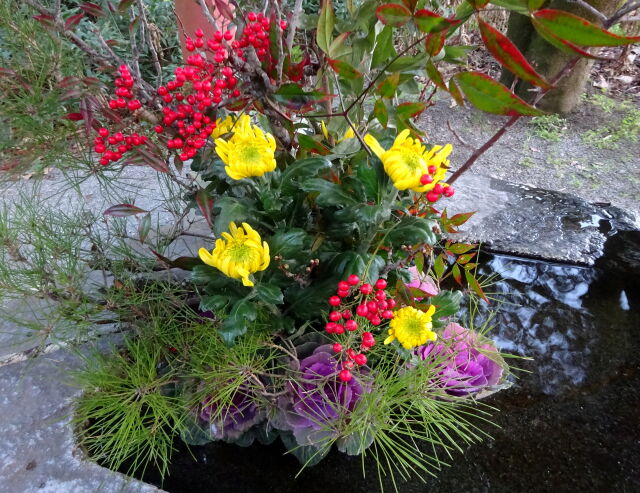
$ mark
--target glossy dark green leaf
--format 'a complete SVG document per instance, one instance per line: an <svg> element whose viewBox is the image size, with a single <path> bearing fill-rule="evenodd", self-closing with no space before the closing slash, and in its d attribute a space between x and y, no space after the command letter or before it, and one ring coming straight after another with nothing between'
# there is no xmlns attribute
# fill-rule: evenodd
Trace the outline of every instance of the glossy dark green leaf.
<svg viewBox="0 0 640 493"><path fill-rule="evenodd" d="M325 101L332 99L335 95L328 94L318 91L304 91L302 87L293 83L289 83L281 86L271 97L278 102L290 109L302 112L309 111L316 105Z"/></svg>
<svg viewBox="0 0 640 493"><path fill-rule="evenodd" d="M436 310L432 318L437 319L457 314L459 311L463 296L461 291L442 291L430 299L431 304L436 305Z"/></svg>
<svg viewBox="0 0 640 493"><path fill-rule="evenodd" d="M301 187L304 191L318 194L315 198L316 203L321 206L335 206L342 207L356 204L357 202L350 193L339 185L321 178L313 178L302 183Z"/></svg>
<svg viewBox="0 0 640 493"><path fill-rule="evenodd" d="M274 284L266 283L261 282L256 285L256 291L258 299L266 303L276 305L283 303L283 295L282 291L280 287Z"/></svg>
<svg viewBox="0 0 640 493"><path fill-rule="evenodd" d="M376 37L375 46L372 56L371 68L377 68L385 64L392 57L396 55L396 51L393 42L393 28L390 26L385 26Z"/></svg>
<svg viewBox="0 0 640 493"><path fill-rule="evenodd" d="M199 309L202 311L208 311L215 312L222 309L228 305L231 299L231 296L221 295L206 295L201 298Z"/></svg>
<svg viewBox="0 0 640 493"><path fill-rule="evenodd" d="M299 183L307 179L315 177L322 171L331 168L332 164L328 159L321 157L313 157L296 161L285 168L281 176L281 187L282 193L287 195L295 193L299 188Z"/></svg>

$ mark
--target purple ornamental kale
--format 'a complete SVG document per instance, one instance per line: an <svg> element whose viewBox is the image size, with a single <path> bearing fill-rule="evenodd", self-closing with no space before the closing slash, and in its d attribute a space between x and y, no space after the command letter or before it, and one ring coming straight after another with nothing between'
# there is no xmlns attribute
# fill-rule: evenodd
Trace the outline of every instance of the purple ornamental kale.
<svg viewBox="0 0 640 493"><path fill-rule="evenodd" d="M218 439L228 441L236 440L253 426L263 420L265 416L264 410L259 407L256 403L255 396L250 388L246 385L241 385L234 394L229 405L221 411L219 411L219 405L211 398L204 402L199 414L200 418L210 424L211 435Z"/></svg>
<svg viewBox="0 0 640 493"><path fill-rule="evenodd" d="M488 387L498 384L502 376L503 368L500 363L502 359L495 346L487 340L482 341L480 335L476 332L465 328L455 323L449 323L439 338L440 343L430 344L421 346L414 351L423 361L432 358L444 359L439 372L440 378L439 382L449 395L462 396L478 392Z"/></svg>

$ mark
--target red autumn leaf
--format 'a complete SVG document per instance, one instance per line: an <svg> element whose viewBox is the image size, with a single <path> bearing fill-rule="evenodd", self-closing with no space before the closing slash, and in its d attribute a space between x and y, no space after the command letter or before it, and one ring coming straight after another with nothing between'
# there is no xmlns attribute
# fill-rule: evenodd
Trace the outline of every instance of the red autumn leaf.
<svg viewBox="0 0 640 493"><path fill-rule="evenodd" d="M393 4L383 4L376 9L376 16L383 24L395 27L400 27L407 23L411 19L412 15L411 11L403 5L399 4Z"/></svg>
<svg viewBox="0 0 640 493"><path fill-rule="evenodd" d="M69 30L76 26L84 16L83 12L73 15L66 19L65 24L65 30Z"/></svg>
<svg viewBox="0 0 640 493"><path fill-rule="evenodd" d="M394 73L386 78L378 85L377 90L378 94L383 97L390 98L394 95L399 83L400 79L400 73Z"/></svg>
<svg viewBox="0 0 640 493"><path fill-rule="evenodd" d="M195 194L195 200L198 207L209 226L212 227L213 223L213 208L214 202L212 197L211 197L206 189L199 189Z"/></svg>
<svg viewBox="0 0 640 493"><path fill-rule="evenodd" d="M446 30L450 27L458 24L462 21L455 19L446 18L434 12L427 9L421 9L414 14L413 18L415 23L419 30L425 33L429 33L440 32Z"/></svg>
<svg viewBox="0 0 640 493"><path fill-rule="evenodd" d="M64 118L73 121L80 121L84 119L82 113L76 112L72 113L69 113L64 116Z"/></svg>
<svg viewBox="0 0 640 493"><path fill-rule="evenodd" d="M543 77L536 72L513 42L511 41L499 31L481 19L478 19L481 35L485 45L499 63L518 77L533 84L548 90L552 87Z"/></svg>
<svg viewBox="0 0 640 493"><path fill-rule="evenodd" d="M41 15L36 15L32 17L36 20L46 28L49 29L55 28L55 20L53 16L46 14L39 14Z"/></svg>
<svg viewBox="0 0 640 493"><path fill-rule="evenodd" d="M447 35L447 31L442 31L435 33L430 33L427 37L425 41L425 47L428 54L432 56L436 56L441 51L444 46L446 39Z"/></svg>
<svg viewBox="0 0 640 493"><path fill-rule="evenodd" d="M79 5L79 8L87 14L97 18L104 16L105 14L102 8L98 5L94 3L90 2L86 2Z"/></svg>
<svg viewBox="0 0 640 493"><path fill-rule="evenodd" d="M448 91L448 89L441 74L431 59L429 59L426 66L426 70L427 74L432 82L439 88L445 91Z"/></svg>
<svg viewBox="0 0 640 493"><path fill-rule="evenodd" d="M456 225L454 226L459 226L467 222L476 212L477 211L472 211L474 212L460 213L456 214L448 219L449 224Z"/></svg>
<svg viewBox="0 0 640 493"><path fill-rule="evenodd" d="M343 77L348 80L352 80L363 77L363 74L346 62L339 60L329 59L328 57L328 62L332 69L337 73Z"/></svg>

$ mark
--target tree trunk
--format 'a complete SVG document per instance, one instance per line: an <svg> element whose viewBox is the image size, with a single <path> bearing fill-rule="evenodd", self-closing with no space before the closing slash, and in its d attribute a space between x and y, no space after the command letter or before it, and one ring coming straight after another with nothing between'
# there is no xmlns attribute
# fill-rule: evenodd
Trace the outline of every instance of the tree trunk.
<svg viewBox="0 0 640 493"><path fill-rule="evenodd" d="M510 13L507 35L515 44L540 74L549 79L556 75L574 55L557 49L536 33L528 17L515 13ZM543 98L538 106L547 111L561 113L568 113L574 108L583 92L593 64L593 60L582 58L571 73L567 76ZM572 2L564 0L552 0L545 7L567 11L584 18L598 25L599 21L595 15ZM616 10L617 2L610 0L587 0L587 2L604 14L610 17ZM519 81L515 89L516 94L526 100L530 101L534 98L533 86L523 81ZM510 87L514 79L513 75L503 69L502 83Z"/></svg>

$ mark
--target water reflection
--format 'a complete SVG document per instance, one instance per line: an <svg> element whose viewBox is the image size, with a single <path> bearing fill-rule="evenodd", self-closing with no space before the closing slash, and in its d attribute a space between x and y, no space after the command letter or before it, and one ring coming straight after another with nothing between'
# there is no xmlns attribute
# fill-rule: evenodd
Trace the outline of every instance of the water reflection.
<svg viewBox="0 0 640 493"><path fill-rule="evenodd" d="M598 273L593 269L497 255L491 257L481 270L482 274L498 273L502 279L491 289L504 301L494 322L496 326L491 333L495 341L502 350L532 357L534 374L518 380L517 385L538 393L557 394L587 383L590 373L601 358L593 358L593 354L601 350L601 332L606 329L610 317L603 318L599 311L600 303L593 304L588 292ZM486 312L486 306L476 319L476 325L481 324Z"/></svg>

